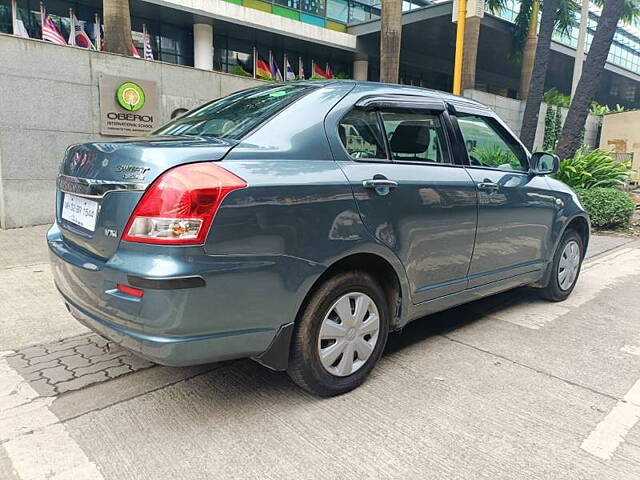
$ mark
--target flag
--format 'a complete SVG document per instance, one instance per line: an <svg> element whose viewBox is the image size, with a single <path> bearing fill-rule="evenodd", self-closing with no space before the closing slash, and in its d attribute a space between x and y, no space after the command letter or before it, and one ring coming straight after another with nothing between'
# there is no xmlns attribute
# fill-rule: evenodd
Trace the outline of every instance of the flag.
<svg viewBox="0 0 640 480"><path fill-rule="evenodd" d="M50 18L47 14L44 21L42 25L42 39L56 44L63 45L67 45L66 41Z"/></svg>
<svg viewBox="0 0 640 480"><path fill-rule="evenodd" d="M306 79L305 78L305 74L304 69L303 62L301 57L299 57L298 72L298 78L302 80Z"/></svg>
<svg viewBox="0 0 640 480"><path fill-rule="evenodd" d="M324 78L330 79L334 78L333 72L329 64L327 62L326 67L326 71L325 69L326 77Z"/></svg>
<svg viewBox="0 0 640 480"><path fill-rule="evenodd" d="M69 43L78 47L90 49L94 50L95 48L93 44L86 33L84 29L83 22L81 23L77 18L74 13L71 13L71 17L72 29L70 36Z"/></svg>
<svg viewBox="0 0 640 480"><path fill-rule="evenodd" d="M95 14L94 21L93 30L93 34L95 46L96 49L101 51L104 50L104 37L102 33L102 27L99 16L98 14Z"/></svg>
<svg viewBox="0 0 640 480"><path fill-rule="evenodd" d="M279 82L283 82L283 78L278 66L273 57L274 56L270 54L270 71L273 79L274 79Z"/></svg>
<svg viewBox="0 0 640 480"><path fill-rule="evenodd" d="M285 80L289 81L297 79L287 57L285 55Z"/></svg>
<svg viewBox="0 0 640 480"><path fill-rule="evenodd" d="M137 49L137 48L133 42L132 43L131 45L132 49L132 53L133 57L137 58L141 58L141 57Z"/></svg>
<svg viewBox="0 0 640 480"><path fill-rule="evenodd" d="M326 72L316 64L314 62L313 66L313 70L312 74L315 75L316 75L324 79L327 79L328 77Z"/></svg>
<svg viewBox="0 0 640 480"><path fill-rule="evenodd" d="M271 79L273 78L269 67L266 62L258 57L258 59L256 63L256 75L261 78L267 79Z"/></svg>
<svg viewBox="0 0 640 480"><path fill-rule="evenodd" d="M146 25L143 25L144 41L143 51L145 60L154 60L154 58L151 44L150 37L146 28Z"/></svg>
<svg viewBox="0 0 640 480"><path fill-rule="evenodd" d="M19 17L19 13L16 0L12 0L12 17L13 35L16 36L26 38L30 38L25 26L23 22Z"/></svg>

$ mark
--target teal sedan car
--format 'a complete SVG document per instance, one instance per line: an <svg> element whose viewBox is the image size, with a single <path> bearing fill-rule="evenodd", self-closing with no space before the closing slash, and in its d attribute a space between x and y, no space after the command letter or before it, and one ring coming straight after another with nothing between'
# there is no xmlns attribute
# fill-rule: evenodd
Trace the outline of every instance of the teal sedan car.
<svg viewBox="0 0 640 480"><path fill-rule="evenodd" d="M589 240L589 219L573 191L549 176L558 169L558 159L549 153L529 153L491 109L467 99L419 88L351 81L279 83L242 91L190 111L147 137L137 139L81 144L68 147L57 181L56 221L47 234L56 285L70 312L90 329L145 358L164 365L182 366L249 357L274 370L286 370L297 384L320 397L341 394L362 384L381 356L389 333L432 313L519 286L532 285L551 301L567 299L575 285Z"/></svg>

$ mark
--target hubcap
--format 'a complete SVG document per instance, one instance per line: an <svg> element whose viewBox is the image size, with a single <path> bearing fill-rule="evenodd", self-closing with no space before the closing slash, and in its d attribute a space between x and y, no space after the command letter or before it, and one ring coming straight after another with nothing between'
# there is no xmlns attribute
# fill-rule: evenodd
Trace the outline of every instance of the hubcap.
<svg viewBox="0 0 640 480"><path fill-rule="evenodd" d="M574 283L578 274L580 263L580 248L576 241L572 240L566 244L562 252L560 259L558 271L558 282L561 289L565 291L569 289Z"/></svg>
<svg viewBox="0 0 640 480"><path fill-rule="evenodd" d="M348 376L360 369L366 362L374 351L378 339L380 324L378 308L372 299L364 293L352 292L342 296L330 307L321 324L318 341L318 351L321 363L327 372L336 376Z"/></svg>

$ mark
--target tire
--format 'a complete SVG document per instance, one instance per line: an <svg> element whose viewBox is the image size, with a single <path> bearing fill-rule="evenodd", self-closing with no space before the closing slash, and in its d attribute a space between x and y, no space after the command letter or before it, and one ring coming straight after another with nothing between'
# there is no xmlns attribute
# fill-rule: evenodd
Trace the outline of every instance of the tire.
<svg viewBox="0 0 640 480"><path fill-rule="evenodd" d="M389 310L385 294L377 281L367 273L356 271L338 273L329 279L313 292L301 311L297 319L292 341L289 364L287 372L295 383L312 394L323 397L333 396L348 392L362 384L377 363L383 352L389 332ZM376 310L378 319L377 326L377 335L373 333L375 325ZM360 321L357 314L365 309L364 305L368 305ZM350 369L348 360L350 352L353 356ZM321 327L324 339L320 339Z"/></svg>
<svg viewBox="0 0 640 480"><path fill-rule="evenodd" d="M578 233L572 229L568 229L564 234L555 252L550 277L546 286L539 291L540 295L545 299L554 302L559 302L565 300L572 292L577 282L584 256L584 249L582 239ZM577 258L577 266L573 269L575 274L569 273L565 273L565 277L573 275L572 281L563 284L561 281L561 272L563 269L561 262L564 256L566 262L565 250L569 244L576 245L578 249ZM564 270L569 271L565 268Z"/></svg>

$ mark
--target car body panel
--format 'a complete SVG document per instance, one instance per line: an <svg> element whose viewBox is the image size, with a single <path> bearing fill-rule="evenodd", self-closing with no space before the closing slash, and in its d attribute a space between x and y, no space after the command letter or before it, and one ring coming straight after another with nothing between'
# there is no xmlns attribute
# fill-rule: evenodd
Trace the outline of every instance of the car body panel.
<svg viewBox="0 0 640 480"><path fill-rule="evenodd" d="M325 126L333 154L349 180L358 204L359 212L370 233L380 242L393 250L404 266L410 284L412 303L418 303L467 289L467 275L474 242L477 217L477 197L475 185L461 164L432 164L416 162L404 162L353 160L344 149L338 135L338 126L341 120L359 99L378 95L388 103L392 93L397 91L386 86L359 85L332 109L325 122ZM363 181L383 177L398 183L398 187L382 194L363 187ZM412 98L408 95L401 100Z"/></svg>
<svg viewBox="0 0 640 480"><path fill-rule="evenodd" d="M525 188L511 194L512 204L479 198L473 172L455 140L458 133L449 125L455 165L364 163L348 158L337 134L337 122L361 96L381 94L421 95L447 105L455 116L455 108L477 108L493 116L489 110L468 100L422 89L345 81L313 83L320 87L299 99L237 141L194 138L155 138L71 146L61 170L62 175L112 182L150 183L167 169L186 163L212 161L246 181L248 187L232 191L220 206L204 244L191 246L153 245L120 241L125 226L144 190L133 188L101 194L97 230L91 234L60 219L60 208L65 193L58 191L56 222L47 234L55 283L74 316L98 333L156 362L169 365L186 365L251 356L272 368L285 369L293 323L310 293L337 264L365 255L384 261L396 275L400 299L392 330L421 316L519 285L540 282L558 241L571 219L587 217L572 191L552 179L523 174ZM476 283L473 274L490 272L488 256L500 242L500 218L513 228L509 241L520 249L505 261L517 266L522 256L541 262L535 269L494 271ZM387 198L362 189L362 180L381 172L397 178L401 188ZM146 283L142 299L123 294L115 289L118 284L130 285L134 278ZM476 241L476 220L485 202L486 222L479 227L480 249ZM87 158L70 165L77 153ZM198 279L185 289L183 279ZM137 167L149 167L141 179ZM107 236L107 229L117 230L117 237ZM478 259L475 271L472 259Z"/></svg>

